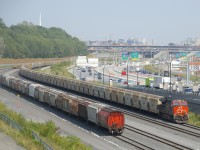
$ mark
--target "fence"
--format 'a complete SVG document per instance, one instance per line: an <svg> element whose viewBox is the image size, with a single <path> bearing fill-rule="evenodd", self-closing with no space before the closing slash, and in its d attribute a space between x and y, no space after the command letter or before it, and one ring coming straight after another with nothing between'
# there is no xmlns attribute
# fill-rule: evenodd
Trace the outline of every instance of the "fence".
<svg viewBox="0 0 200 150"><path fill-rule="evenodd" d="M23 131L24 129L24 128L15 122L5 115L1 113L0 114L0 119L4 121L11 126L16 129L20 131ZM53 148L52 148L38 136L35 132L31 131L30 132L35 140L39 142L45 149L46 150L53 150Z"/></svg>

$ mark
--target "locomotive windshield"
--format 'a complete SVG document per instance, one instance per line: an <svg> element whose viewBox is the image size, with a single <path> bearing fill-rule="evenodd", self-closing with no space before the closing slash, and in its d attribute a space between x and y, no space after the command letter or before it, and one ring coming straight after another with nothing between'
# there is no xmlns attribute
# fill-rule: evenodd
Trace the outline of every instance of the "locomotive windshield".
<svg viewBox="0 0 200 150"><path fill-rule="evenodd" d="M172 106L187 106L187 104L188 106L187 101L183 100L173 100L172 102Z"/></svg>

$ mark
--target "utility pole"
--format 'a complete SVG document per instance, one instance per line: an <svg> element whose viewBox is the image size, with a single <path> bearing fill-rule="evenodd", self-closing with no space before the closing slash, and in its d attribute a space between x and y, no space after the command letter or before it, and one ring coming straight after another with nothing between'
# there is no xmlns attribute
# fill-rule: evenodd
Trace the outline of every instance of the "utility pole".
<svg viewBox="0 0 200 150"><path fill-rule="evenodd" d="M187 60L187 77L186 84L188 87L189 79L189 62Z"/></svg>

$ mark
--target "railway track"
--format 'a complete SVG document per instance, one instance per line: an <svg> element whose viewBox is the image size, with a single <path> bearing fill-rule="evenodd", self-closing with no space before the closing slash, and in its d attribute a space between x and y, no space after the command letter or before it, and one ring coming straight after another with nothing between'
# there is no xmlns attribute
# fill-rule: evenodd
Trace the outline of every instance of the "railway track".
<svg viewBox="0 0 200 150"><path fill-rule="evenodd" d="M134 147L135 148L142 150L147 150L145 149L153 150L154 150L154 149L148 146L147 146L140 142L138 142L128 137L122 135L117 137L116 138L124 142L125 143L126 143Z"/></svg>
<svg viewBox="0 0 200 150"><path fill-rule="evenodd" d="M183 129L172 125L171 124L167 124L163 122L159 121L155 119L151 119L147 117L137 114L128 112L129 111L119 110L121 111L125 114L133 117L147 121L152 123L155 124L171 129L182 132L183 133L199 138L200 138L200 134L192 131ZM188 124L185 124L187 125L183 125L189 128L198 129L199 132L200 129L199 128Z"/></svg>
<svg viewBox="0 0 200 150"><path fill-rule="evenodd" d="M140 119L153 123L158 125L163 126L167 128L173 129L174 130L179 131L183 133L184 132L186 134L197 137L198 138L200 138L200 134L198 133L192 132L188 130L184 130L178 127L168 124L164 123L165 122L158 121L155 119L149 118L139 114L135 114L135 113L128 111L123 110L125 109L121 109L114 107L112 107L119 110L123 112L124 112L124 114ZM131 142L132 144L130 145L137 147L137 146L141 148L138 149L151 149L147 146L148 147L144 147L147 145L139 146L137 145L139 144L133 144L134 140L133 140L128 137L126 137L122 135L122 137L115 137L118 138L118 139L130 144ZM187 124L183 126L187 126L185 127L190 128L197 130L200 130L200 128ZM95 101L85 97L83 98L91 101ZM71 93L67 93L69 94L74 96L75 95ZM79 96L78 97L82 98L84 97ZM20 77L21 78L18 74L17 77ZM177 149L181 149L179 148L181 147L177 148ZM187 148L189 147L185 148L185 149L189 149ZM128 125L125 126L128 127ZM128 129L127 127L126 129Z"/></svg>
<svg viewBox="0 0 200 150"><path fill-rule="evenodd" d="M163 122L159 121L155 119L150 118L143 115L138 114L128 111L125 110L118 107L115 107L111 106L112 108L117 109L121 111L125 114L130 116L133 117L143 120L150 122L154 124L155 124L171 129L182 132L183 133L199 138L200 138L200 134L192 131L183 129L176 126L170 125L172 124L167 124ZM81 96L77 95L64 91L65 92L70 95L80 97L78 98L83 98L90 101L95 102L97 102L91 99L92 98L88 98ZM200 131L200 128L198 127L193 126L188 124L183 125L188 128L196 129L196 130ZM25 79L21 77L21 75L20 77L16 71L15 76L20 78L23 79ZM38 83L37 81L36 83ZM30 82L30 79L29 80Z"/></svg>
<svg viewBox="0 0 200 150"><path fill-rule="evenodd" d="M131 132L137 133L146 137L150 137L149 138L154 140L172 147L173 148L175 148L179 150L192 150L192 148L182 145L167 139L161 137L156 135L142 130L128 125L125 125L125 129L128 130L133 131Z"/></svg>
<svg viewBox="0 0 200 150"><path fill-rule="evenodd" d="M198 130L196 131L200 131L200 127L195 126L193 125L187 124L183 124L183 126L193 129Z"/></svg>

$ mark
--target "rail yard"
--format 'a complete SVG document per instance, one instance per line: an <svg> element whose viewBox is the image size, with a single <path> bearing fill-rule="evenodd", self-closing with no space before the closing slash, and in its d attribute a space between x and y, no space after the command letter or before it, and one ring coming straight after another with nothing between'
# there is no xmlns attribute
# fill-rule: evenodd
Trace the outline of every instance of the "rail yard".
<svg viewBox="0 0 200 150"><path fill-rule="evenodd" d="M116 101L124 106L114 104L112 99L108 100L102 99L104 97L97 98L97 93L99 97L101 94L102 96L101 92L96 92L96 95L93 95L86 98L86 94L82 94L85 90L82 85L82 91L81 88L81 82L74 84L72 79L62 83L62 81L68 80L63 78L61 81L56 81L57 76L51 76L51 78L43 77L31 74L30 73L34 73L34 70L29 70L31 69L25 67L20 70L20 74L27 77L25 79L19 76L12 77L9 75L2 75L1 81L4 85L8 85L13 89L23 93L27 93L25 86L23 88L23 82L26 86L29 85L28 89L35 88L34 94L27 94L31 97L38 95L34 101L42 101L39 97L39 90L38 86L42 87L44 94L43 98L46 97L47 101L43 100L45 102L50 105L56 106L58 104L57 101L62 94L63 93L69 95L68 98L75 99L83 101L87 103L97 103L96 99L97 99L101 106L107 107L111 110L116 110L124 115L125 119L125 124L123 128L124 131L121 136L114 136L116 137L108 136L103 136L107 141L111 141L119 146L118 148L123 147L127 149L135 149L133 148L142 149L158 149L160 146L164 149L196 149L200 146L198 146L200 134L200 131L198 127L190 126L187 124L177 124L173 123L163 120L159 116L149 115L145 114L151 109L147 107L149 106L143 107L140 106L136 107L131 107L129 106L127 110L125 100L120 102L118 97ZM95 132L106 134L107 130L112 132L112 130L99 129L97 127ZM67 89L68 87L67 83L71 83L70 88L74 85L80 85L79 92L76 86L73 87L73 89ZM45 94L45 88L49 87L47 91L52 91L50 92L54 94ZM155 109L147 114L157 114ZM184 116L186 112L184 110L178 115ZM6 82L6 78L12 79L10 83ZM72 114L78 117L78 110ZM159 131L154 131L156 130L152 128L156 126ZM26 75L25 70L30 72L27 76ZM45 85L38 85L44 83L42 82L46 81ZM74 94L80 92L79 96ZM143 109L142 113L137 111ZM184 122L188 120L180 119ZM33 64L37 67L38 67L38 64ZM183 142L189 140L189 143ZM100 125L101 128L106 126ZM34 80L30 82L30 78ZM62 84L62 88L58 86ZM144 143L142 139L146 139ZM60 90L55 89L59 87ZM179 106L182 104L178 102ZM29 81L22 81L22 80L28 80ZM41 80L38 83L39 78ZM174 119L170 120L174 122ZM56 97L56 93L58 93ZM96 98L92 97L95 96ZM88 90L89 93L89 87ZM186 106L184 102L185 107ZM75 105L78 106L78 104Z"/></svg>

